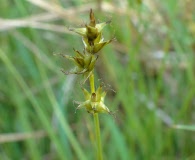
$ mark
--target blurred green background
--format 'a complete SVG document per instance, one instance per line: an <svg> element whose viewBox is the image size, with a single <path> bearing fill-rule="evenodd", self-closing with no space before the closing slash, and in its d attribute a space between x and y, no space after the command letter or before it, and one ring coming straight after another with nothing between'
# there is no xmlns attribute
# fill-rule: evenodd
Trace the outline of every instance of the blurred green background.
<svg viewBox="0 0 195 160"><path fill-rule="evenodd" d="M104 36L106 40L116 36L116 41L103 48L99 56L95 75L97 87L102 82L108 92L105 103L111 111L115 112L115 116L104 114L100 115L101 134L104 158L106 160L195 160L194 148L195 144L195 109L195 62L194 58L195 48L195 2L191 0L184 1L180 0L120 0L108 1L74 0L1 0L0 11L0 160L77 160L96 159L93 117L84 110L75 110L77 106L73 101L83 101L83 97L80 84L82 77L73 75L66 76L59 69L69 70L74 66L69 61L58 56L54 56L53 53L60 53L70 55L74 54L73 48L82 51L83 45L80 37L69 31L67 27L78 27L88 22L88 16L90 8L94 10L96 18L101 22L112 19L112 23L104 29ZM84 86L89 89L88 81ZM179 127L184 129L175 129Z"/></svg>

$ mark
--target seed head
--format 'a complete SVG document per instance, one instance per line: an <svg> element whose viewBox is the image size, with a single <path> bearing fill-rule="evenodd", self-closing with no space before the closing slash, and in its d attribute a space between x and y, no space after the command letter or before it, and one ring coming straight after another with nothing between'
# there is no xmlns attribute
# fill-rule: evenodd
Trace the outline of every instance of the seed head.
<svg viewBox="0 0 195 160"><path fill-rule="evenodd" d="M74 50L76 54L75 56L70 56L68 55L58 54L65 58L66 58L70 60L75 64L75 68L74 68L70 71L64 71L62 68L62 72L66 74L84 74L86 79L88 78L91 72L94 68L95 67L95 63L98 57L94 55L89 54L84 52L84 53L79 52L79 51L74 49ZM85 82L86 80L85 78Z"/></svg>
<svg viewBox="0 0 195 160"><path fill-rule="evenodd" d="M102 23L96 24L96 21L93 12L91 8L89 16L90 20L90 21L88 25L86 24L84 28L71 28L70 30L82 36L82 39L85 46L86 51L90 53L90 54L94 54L101 50L104 46L110 43L113 39L106 41L104 41L104 39L102 35L102 31L105 26L111 22L111 21L104 22Z"/></svg>
<svg viewBox="0 0 195 160"><path fill-rule="evenodd" d="M104 99L106 95L106 92L102 90L102 86L99 86L95 93L89 93L86 89L82 88L85 98L85 101L84 102L80 102L78 107L76 108L79 109L84 108L88 111L86 112L93 113L109 113L109 114L111 113L107 106L104 103Z"/></svg>

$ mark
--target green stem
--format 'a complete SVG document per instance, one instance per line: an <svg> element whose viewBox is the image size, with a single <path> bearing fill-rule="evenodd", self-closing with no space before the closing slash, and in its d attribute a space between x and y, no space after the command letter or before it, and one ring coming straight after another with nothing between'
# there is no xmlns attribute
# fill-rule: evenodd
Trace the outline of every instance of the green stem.
<svg viewBox="0 0 195 160"><path fill-rule="evenodd" d="M97 148L97 159L99 160L103 160L102 151L101 140L100 131L99 118L98 113L95 113L93 114L94 118L95 130L96 134Z"/></svg>
<svg viewBox="0 0 195 160"><path fill-rule="evenodd" d="M94 113L93 115L94 119L95 131L96 135L97 151L97 160L103 160L102 152L101 137L100 131L99 118L98 113ZM94 93L95 91L94 78L94 74L93 71L89 78L90 85L91 91L91 93Z"/></svg>
<svg viewBox="0 0 195 160"><path fill-rule="evenodd" d="M94 80L94 75L93 70L89 78L90 85L91 91L91 93L95 93L95 89Z"/></svg>

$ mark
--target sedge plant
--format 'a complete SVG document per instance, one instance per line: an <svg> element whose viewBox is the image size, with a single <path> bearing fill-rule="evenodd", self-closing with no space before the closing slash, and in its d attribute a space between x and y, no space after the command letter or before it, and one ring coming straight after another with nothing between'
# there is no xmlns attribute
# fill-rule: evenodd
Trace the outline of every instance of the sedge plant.
<svg viewBox="0 0 195 160"><path fill-rule="evenodd" d="M93 115L94 119L95 130L97 146L97 159L99 160L103 160L102 149L100 131L99 117L99 113L104 113L111 114L111 112L105 104L104 99L106 95L106 93L103 89L102 85L101 85L96 89L94 83L95 85L94 73L95 65L98 59L98 52L106 45L113 41L113 39L106 41L104 41L103 35L102 31L105 26L111 22L112 21L109 21L101 23L96 23L96 20L93 12L91 8L89 16L90 22L87 24L82 28L70 28L69 30L74 32L78 34L82 37L83 45L84 43L84 48L83 52L74 49L75 55L76 56L72 56L60 54L61 56L74 62L75 66L71 71L66 71L62 69L62 72L68 75L69 74L82 74L84 78L83 79L82 84L84 84L88 79L90 86L90 91L89 91L83 87L85 85L82 85L82 89L85 99L83 102L77 102L78 106L77 109L82 109L82 108L86 109L87 112Z"/></svg>

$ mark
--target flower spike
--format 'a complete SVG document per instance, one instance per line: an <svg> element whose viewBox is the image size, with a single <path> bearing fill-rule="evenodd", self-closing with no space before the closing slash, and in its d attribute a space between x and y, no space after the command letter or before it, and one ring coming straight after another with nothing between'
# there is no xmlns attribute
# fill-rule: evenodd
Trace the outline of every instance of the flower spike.
<svg viewBox="0 0 195 160"><path fill-rule="evenodd" d="M88 78L90 74L90 72L94 69L96 61L97 61L98 56L93 55L84 53L85 54L83 54L77 50L73 49L75 51L76 55L77 56L72 56L60 54L57 54L63 57L72 61L76 65L75 68L70 71L65 71L62 69L61 71L66 74L84 74L86 78ZM55 55L57 55L56 53ZM86 82L86 80L85 78L85 80Z"/></svg>
<svg viewBox="0 0 195 160"><path fill-rule="evenodd" d="M79 106L76 108L78 109L84 108L88 111L86 112L93 113L107 113L111 114L111 112L108 108L104 103L104 99L106 95L106 92L104 91L102 91L102 86L99 86L95 93L91 93L91 95L86 89L82 88L84 96L85 96L85 101L83 102L79 102Z"/></svg>
<svg viewBox="0 0 195 160"><path fill-rule="evenodd" d="M86 24L84 28L73 28L69 29L69 30L74 32L82 36L83 42L85 46L86 51L91 54L94 54L101 50L105 45L109 44L112 40L112 39L107 41L103 41L104 39L102 35L102 31L105 26L111 22L111 21L101 23L97 24L96 25L96 21L92 9L90 11L90 21L88 25Z"/></svg>
<svg viewBox="0 0 195 160"><path fill-rule="evenodd" d="M82 74L84 77L84 81L80 84L83 85L90 76L90 83L91 91L92 93L88 92L85 88L82 88L83 93L85 98L85 102L76 102L78 105L77 109L85 108L88 112L93 114L96 115L96 113L105 113L112 114L108 107L105 105L104 101L106 94L101 85L95 90L94 83L94 70L95 64L98 58L98 54L97 54L103 47L112 42L115 38L109 39L111 40L104 41L104 39L102 31L106 25L107 25L112 22L110 21L109 21L101 23L96 23L96 21L93 10L91 9L90 8L89 19L89 23L84 26L85 27L79 28L69 28L69 30L74 32L78 34L82 37L82 39L84 46L84 50L83 52L73 49L75 53L75 56L64 55L62 54L57 54L67 59L71 60L74 64L75 65L73 69L69 71L66 71L62 69L60 70L65 74Z"/></svg>

